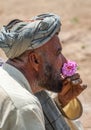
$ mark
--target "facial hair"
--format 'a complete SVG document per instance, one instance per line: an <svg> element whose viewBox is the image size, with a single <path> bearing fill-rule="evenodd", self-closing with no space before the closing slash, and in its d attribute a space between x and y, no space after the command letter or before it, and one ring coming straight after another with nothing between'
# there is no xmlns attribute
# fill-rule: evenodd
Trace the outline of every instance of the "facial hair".
<svg viewBox="0 0 91 130"><path fill-rule="evenodd" d="M53 92L60 92L62 88L63 84L62 85L62 81L60 77L60 71L59 73L57 72L52 71L54 70L51 65L47 65L49 64L45 65L44 70L43 69L44 74L42 76L38 76L41 77L39 81L38 85L41 86L41 87Z"/></svg>

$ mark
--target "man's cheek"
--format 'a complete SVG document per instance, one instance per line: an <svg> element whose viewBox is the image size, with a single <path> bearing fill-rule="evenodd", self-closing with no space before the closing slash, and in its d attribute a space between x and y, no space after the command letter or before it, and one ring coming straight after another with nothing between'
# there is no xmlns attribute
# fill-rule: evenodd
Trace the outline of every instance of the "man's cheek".
<svg viewBox="0 0 91 130"><path fill-rule="evenodd" d="M55 63L55 68L58 72L59 69L59 72L62 67L62 61L58 59L57 59Z"/></svg>

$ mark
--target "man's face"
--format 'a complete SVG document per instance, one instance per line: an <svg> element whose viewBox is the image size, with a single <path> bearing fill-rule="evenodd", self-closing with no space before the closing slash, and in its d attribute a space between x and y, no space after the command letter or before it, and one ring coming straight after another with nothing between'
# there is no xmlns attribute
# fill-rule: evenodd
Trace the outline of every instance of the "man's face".
<svg viewBox="0 0 91 130"><path fill-rule="evenodd" d="M67 62L66 58L62 55L62 46L59 39L57 35L55 35L51 40L42 47L41 48L42 53L43 51L42 56L42 66L40 68L40 74L38 75L39 79L39 86L40 86L48 90L55 92L60 92L62 88L62 81L60 76L62 67L65 62Z"/></svg>

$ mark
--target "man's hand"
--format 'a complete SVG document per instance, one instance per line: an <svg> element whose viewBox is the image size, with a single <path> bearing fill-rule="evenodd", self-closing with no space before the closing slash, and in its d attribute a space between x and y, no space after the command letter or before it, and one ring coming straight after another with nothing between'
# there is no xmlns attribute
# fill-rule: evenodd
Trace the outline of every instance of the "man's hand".
<svg viewBox="0 0 91 130"><path fill-rule="evenodd" d="M64 78L63 81L63 87L61 92L59 93L58 94L58 99L60 103L61 103L63 107L68 103L70 103L68 102L75 98L85 89L86 89L87 85L85 85L83 84L82 86L82 81L79 74L77 73L73 75L74 76Z"/></svg>

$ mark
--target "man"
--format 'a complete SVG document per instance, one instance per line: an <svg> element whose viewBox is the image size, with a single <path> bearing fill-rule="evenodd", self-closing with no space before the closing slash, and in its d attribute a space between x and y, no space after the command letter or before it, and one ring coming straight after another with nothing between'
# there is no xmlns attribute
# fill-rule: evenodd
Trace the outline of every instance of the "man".
<svg viewBox="0 0 91 130"><path fill-rule="evenodd" d="M0 129L3 130L45 130L45 123L41 105L40 104L39 100L33 95L36 93L45 90L47 90L58 93L58 98L61 103L62 107L63 106L67 105L70 101L79 95L86 87L86 85L82 85L82 81L79 74L74 74L73 76L66 78L60 75L61 71L61 69L64 63L67 62L66 58L63 56L62 51L62 46L59 39L58 34L60 30L61 25L59 16L58 16L54 14L43 14L35 17L28 21L14 20L10 22L7 26L5 26L1 29L0 36L0 46L4 51L6 55L8 58L7 62L3 64L2 68L0 68ZM61 129L64 130L68 130L70 129L68 125L66 123L64 119L61 120L63 121L59 123L62 124Z"/></svg>

